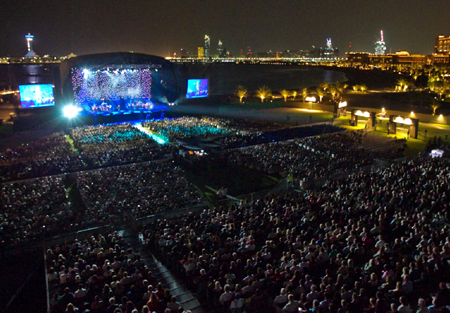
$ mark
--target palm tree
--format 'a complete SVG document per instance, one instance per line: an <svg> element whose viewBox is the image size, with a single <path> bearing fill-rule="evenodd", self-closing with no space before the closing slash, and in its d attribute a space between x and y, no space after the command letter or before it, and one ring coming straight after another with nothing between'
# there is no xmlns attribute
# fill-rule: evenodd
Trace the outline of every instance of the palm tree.
<svg viewBox="0 0 450 313"><path fill-rule="evenodd" d="M257 96L260 98L262 103L266 97L267 98L271 96L272 94L271 89L264 85L262 86L260 86L256 91Z"/></svg>
<svg viewBox="0 0 450 313"><path fill-rule="evenodd" d="M248 92L246 88L242 85L238 85L235 91L235 95L240 98L240 103L242 103L243 98L246 97L247 97Z"/></svg>
<svg viewBox="0 0 450 313"><path fill-rule="evenodd" d="M429 106L432 108L433 112L432 116L433 115L435 115L436 111L441 105L439 102L435 101L432 101L434 102Z"/></svg>
<svg viewBox="0 0 450 313"><path fill-rule="evenodd" d="M298 92L294 90L295 91L292 91L291 95L295 101L297 94L298 96Z"/></svg>
<svg viewBox="0 0 450 313"><path fill-rule="evenodd" d="M322 97L323 99L324 93L323 91L319 86L316 90L317 95L319 98L320 99L319 102L322 102Z"/></svg>
<svg viewBox="0 0 450 313"><path fill-rule="evenodd" d="M329 87L329 91L332 96L332 100L336 100L335 99L338 93L338 89L337 89L336 85L330 85Z"/></svg>
<svg viewBox="0 0 450 313"><path fill-rule="evenodd" d="M280 91L280 93L284 99L284 103L285 102L287 101L287 97L288 97L290 93L285 89L284 89Z"/></svg>
<svg viewBox="0 0 450 313"><path fill-rule="evenodd" d="M323 82L319 84L319 87L324 91L326 91L329 87L329 83L325 81L323 81Z"/></svg>
<svg viewBox="0 0 450 313"><path fill-rule="evenodd" d="M302 89L302 96L304 102L306 98L307 98L308 94L308 88L306 87Z"/></svg>
<svg viewBox="0 0 450 313"><path fill-rule="evenodd" d="M335 86L337 90L340 94L344 94L346 89L348 86L349 85L345 83L343 84L342 84L338 82L338 83L335 84Z"/></svg>
<svg viewBox="0 0 450 313"><path fill-rule="evenodd" d="M409 84L409 83L406 79L402 78L401 78L397 80L397 85L400 86L400 90L406 90L408 88Z"/></svg>

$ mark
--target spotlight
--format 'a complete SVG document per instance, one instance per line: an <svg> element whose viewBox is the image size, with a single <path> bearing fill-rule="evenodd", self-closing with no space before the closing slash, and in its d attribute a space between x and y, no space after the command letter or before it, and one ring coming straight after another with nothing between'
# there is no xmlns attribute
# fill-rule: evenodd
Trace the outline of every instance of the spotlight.
<svg viewBox="0 0 450 313"><path fill-rule="evenodd" d="M73 105L69 105L65 107L64 106L63 112L65 117L69 118L74 118L81 110L80 108Z"/></svg>

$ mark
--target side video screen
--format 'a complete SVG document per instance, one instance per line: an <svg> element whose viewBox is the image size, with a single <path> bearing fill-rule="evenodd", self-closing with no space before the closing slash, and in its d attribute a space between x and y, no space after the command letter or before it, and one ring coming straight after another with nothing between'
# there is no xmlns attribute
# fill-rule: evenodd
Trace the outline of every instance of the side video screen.
<svg viewBox="0 0 450 313"><path fill-rule="evenodd" d="M54 99L54 95L53 86L50 84L38 84L34 85L19 85L20 98L21 104L21 108L35 108L53 106L55 105Z"/></svg>
<svg viewBox="0 0 450 313"><path fill-rule="evenodd" d="M196 98L201 98L208 97L208 79L189 79L188 81L186 97L187 99Z"/></svg>

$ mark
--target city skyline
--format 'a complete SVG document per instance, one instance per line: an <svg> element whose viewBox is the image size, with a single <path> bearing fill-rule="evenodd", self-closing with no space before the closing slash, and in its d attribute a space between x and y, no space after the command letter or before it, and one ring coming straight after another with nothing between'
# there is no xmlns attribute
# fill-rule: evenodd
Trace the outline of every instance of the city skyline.
<svg viewBox="0 0 450 313"><path fill-rule="evenodd" d="M48 1L35 2L31 1L5 1L0 12L0 19L5 22L0 36L0 56L22 56L26 54L24 35L30 33L35 36L33 43L36 54L62 56L73 52L78 55L107 52L130 51L159 55L165 57L184 50L196 54L197 48L204 45L204 34L210 36L212 53L214 53L219 39L223 42L223 47L235 55L249 47L254 51L312 50L312 46L326 47L326 38L332 38L334 47L338 47L343 56L351 43L351 51L373 52L374 43L378 40L380 30L384 31L387 53L405 49L414 54L432 54L436 37L450 34L450 22L447 17L450 7L450 0L399 0L394 2L385 0L371 1L346 0L337 4L332 0L321 0L314 3L301 0L282 0L269 4L257 0L224 2L214 0L194 2L186 1L149 2L135 1L109 1L106 7L103 2L80 0L59 3Z"/></svg>

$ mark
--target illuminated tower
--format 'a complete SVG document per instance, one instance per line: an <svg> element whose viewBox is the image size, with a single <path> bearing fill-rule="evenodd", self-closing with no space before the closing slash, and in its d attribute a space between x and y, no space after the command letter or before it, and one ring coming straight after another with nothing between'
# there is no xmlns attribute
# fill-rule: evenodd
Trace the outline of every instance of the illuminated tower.
<svg viewBox="0 0 450 313"><path fill-rule="evenodd" d="M375 55L385 55L386 51L386 47L385 45L383 32L381 29L381 35L380 40L376 41L375 46Z"/></svg>
<svg viewBox="0 0 450 313"><path fill-rule="evenodd" d="M327 43L326 47L323 52L323 57L329 59L334 59L334 50L332 46L332 43L331 38L328 38L326 39Z"/></svg>
<svg viewBox="0 0 450 313"><path fill-rule="evenodd" d="M219 57L223 57L224 56L223 53L223 45L221 40L219 38L218 45L218 50L217 48L219 56Z"/></svg>
<svg viewBox="0 0 450 313"><path fill-rule="evenodd" d="M25 36L27 43L27 47L28 51L32 51L33 50L32 47L32 43L34 36L35 35L31 35L29 32L27 36L26 34Z"/></svg>
<svg viewBox="0 0 450 313"><path fill-rule="evenodd" d="M34 36L29 33L23 37L27 38L26 39L27 43L27 51L28 51L25 57L33 57L37 56L33 50L32 47L32 43Z"/></svg>
<svg viewBox="0 0 450 313"><path fill-rule="evenodd" d="M209 57L210 55L209 56L210 46L210 37L207 35L205 35L204 40L204 55L205 57Z"/></svg>

